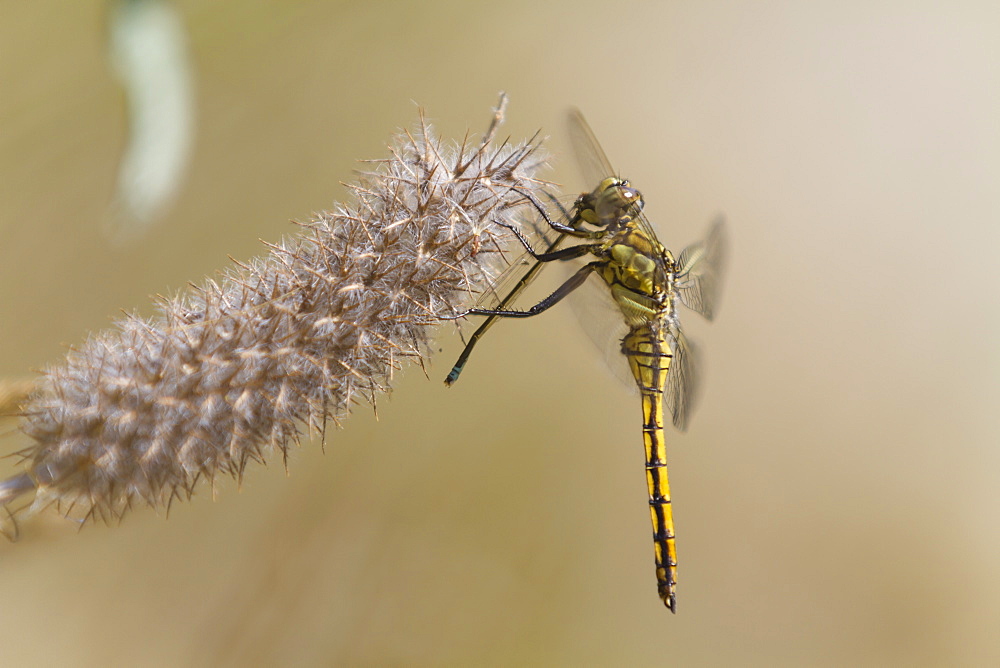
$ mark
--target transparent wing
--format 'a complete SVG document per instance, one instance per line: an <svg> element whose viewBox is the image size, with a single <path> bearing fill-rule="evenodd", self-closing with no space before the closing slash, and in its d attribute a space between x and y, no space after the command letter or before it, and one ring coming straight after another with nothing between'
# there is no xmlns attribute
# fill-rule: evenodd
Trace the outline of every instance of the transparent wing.
<svg viewBox="0 0 1000 668"><path fill-rule="evenodd" d="M622 339L630 330L622 315L620 307L616 304L606 283L597 274L592 274L584 284L570 295L569 299L574 313L583 329L602 355L607 368L631 394L638 394L638 388L627 361L622 352Z"/></svg>
<svg viewBox="0 0 1000 668"><path fill-rule="evenodd" d="M600 277L592 275L583 286L570 295L570 302L581 325L597 348L601 351L608 367L624 386L634 393L639 393L633 377L621 350L621 340L628 331L620 309L613 299L607 285ZM577 162L588 187L593 188L606 178L615 175L615 171L590 126L580 111L574 108L569 111L567 118L568 129Z"/></svg>
<svg viewBox="0 0 1000 668"><path fill-rule="evenodd" d="M687 307L701 314L708 320L713 320L726 257L725 220L720 216L713 221L704 240L686 247L679 257L676 284L681 301Z"/></svg>
<svg viewBox="0 0 1000 668"><path fill-rule="evenodd" d="M697 349L683 334L679 327L674 325L669 328L668 337L673 355L667 378L667 385L665 397L665 404L672 416L673 423L678 430L685 431L697 397L698 385L697 370L698 366Z"/></svg>
<svg viewBox="0 0 1000 668"><path fill-rule="evenodd" d="M604 179L616 173L592 130L580 111L574 108L569 111L567 121L571 142L579 165L586 183L592 188L596 186Z"/></svg>
<svg viewBox="0 0 1000 668"><path fill-rule="evenodd" d="M574 108L570 110L567 121L572 145L579 165L587 184L592 188L596 187L602 180L610 176L618 175L597 139L592 129L580 111ZM636 217L636 221L649 238L656 240L657 236L647 217L640 212Z"/></svg>
<svg viewBox="0 0 1000 668"><path fill-rule="evenodd" d="M629 330L606 286L597 276L591 278L570 298L574 300L574 311L593 343L602 351L608 369L631 394L638 394L638 388L621 349L621 340ZM677 325L670 325L665 339L673 354L665 388L664 403L675 427L682 432L686 430L697 401L699 387L698 366L698 349L683 333ZM575 296L582 292L581 298Z"/></svg>
<svg viewBox="0 0 1000 668"><path fill-rule="evenodd" d="M632 392L637 393L638 389L621 350L621 340L629 329L606 284L598 276L592 276L587 283L571 295L570 300L578 318L592 340L603 352L609 368ZM678 281L682 303L708 317L712 317L724 254L724 231L721 219L713 224L705 241L694 244L682 253L680 264L683 272ZM676 429L685 430L694 405L697 392L697 350L687 339L676 324L670 324L666 338L673 354L664 400ZM568 117L569 132L580 168L591 187L616 173L589 125L578 110L572 109ZM648 218L640 213L634 220L649 239L658 239Z"/></svg>

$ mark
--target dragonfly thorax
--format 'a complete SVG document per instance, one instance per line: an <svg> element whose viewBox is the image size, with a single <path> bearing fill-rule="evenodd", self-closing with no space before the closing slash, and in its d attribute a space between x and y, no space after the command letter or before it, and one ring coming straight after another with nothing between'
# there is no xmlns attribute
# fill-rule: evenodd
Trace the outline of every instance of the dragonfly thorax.
<svg viewBox="0 0 1000 668"><path fill-rule="evenodd" d="M650 239L641 230L629 227L615 235L606 242L604 254L606 262L596 271L611 289L613 297L629 325L633 327L646 324L673 310L673 296L674 262L671 253L663 248L655 239Z"/></svg>

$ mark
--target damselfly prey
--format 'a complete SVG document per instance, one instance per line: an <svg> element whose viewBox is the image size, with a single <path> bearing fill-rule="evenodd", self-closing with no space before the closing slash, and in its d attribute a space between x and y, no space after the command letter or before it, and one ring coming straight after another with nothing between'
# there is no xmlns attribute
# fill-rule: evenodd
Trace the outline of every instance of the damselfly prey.
<svg viewBox="0 0 1000 668"><path fill-rule="evenodd" d="M721 219L712 224L705 240L687 247L677 258L660 244L647 218L643 214L644 197L614 171L586 122L577 111L570 115L571 132L587 177L599 184L590 192L582 194L560 220L553 218L539 201L532 202L555 237L539 252L516 226L498 223L512 230L535 262L494 308L474 308L456 316L479 315L488 317L475 332L445 382L449 385L456 381L477 341L499 317L523 318L541 314L595 276L613 301L619 324L616 350L623 354L642 399L643 431L650 513L652 520L658 595L672 612L676 609L676 549L667 468L662 408L665 404L677 429L686 428L696 380L694 351L680 329L677 301L712 320L720 279L724 248L724 228ZM511 310L510 305L547 262L593 257L547 297L526 310ZM580 239L582 243L560 248L566 238Z"/></svg>

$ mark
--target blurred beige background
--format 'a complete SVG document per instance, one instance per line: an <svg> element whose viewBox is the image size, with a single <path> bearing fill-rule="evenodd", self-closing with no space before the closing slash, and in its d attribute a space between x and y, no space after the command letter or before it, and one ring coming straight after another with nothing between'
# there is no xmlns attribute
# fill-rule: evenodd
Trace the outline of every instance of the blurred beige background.
<svg viewBox="0 0 1000 668"><path fill-rule="evenodd" d="M729 217L732 255L720 317L712 326L686 319L705 356L705 393L690 431L669 441L680 563L678 615L670 616L655 595L637 402L611 380L568 309L495 327L454 389L441 384L461 346L452 329L443 327L429 380L411 367L375 416L364 406L321 448L313 443L296 452L286 477L279 464L251 471L240 492L229 482L173 508L170 518L140 509L119 527L75 529L56 516L28 525L19 544L0 544L2 662L23 665L987 665L1000 661L1000 504L1000 376L998 280L994 266L1000 233L1000 11L994 2L885 2L461 3L179 1L197 69L198 136L185 186L168 216L140 242L117 250L100 235L125 139L122 93L108 72L103 2L0 1L0 376L17 376L50 363L125 308L151 313L148 295L178 289L291 230L289 223L340 201L357 159L382 157L390 133L415 121L417 101L449 138L483 129L499 89L512 95L506 132L519 139L542 127L555 158L552 178L580 190L561 129L565 108L580 105L621 171L643 190L662 241L676 251L699 236L716 211ZM0 441L4 453L27 445L13 434Z"/></svg>

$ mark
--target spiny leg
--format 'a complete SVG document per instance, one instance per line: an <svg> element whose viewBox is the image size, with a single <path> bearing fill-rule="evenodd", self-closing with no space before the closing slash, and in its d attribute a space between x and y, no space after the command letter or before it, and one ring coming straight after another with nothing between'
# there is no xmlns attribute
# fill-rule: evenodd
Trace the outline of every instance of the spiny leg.
<svg viewBox="0 0 1000 668"><path fill-rule="evenodd" d="M453 385L458 379L469 359L474 348L478 342L492 326L500 316L492 315L485 319L469 338L462 352L444 382L448 386ZM515 299L534 278L545 264L538 260L512 288L510 292L501 299L498 304L498 310L502 310ZM549 246L550 251L555 248L565 235L561 236Z"/></svg>
<svg viewBox="0 0 1000 668"><path fill-rule="evenodd" d="M482 315L489 316L523 318L535 316L552 307L585 282L591 272L604 265L605 261L595 261L583 266L550 295L525 311L513 310L472 309L453 317L457 318L469 315Z"/></svg>
<svg viewBox="0 0 1000 668"><path fill-rule="evenodd" d="M519 240L536 259L535 264L520 278L507 295L499 301L497 310L504 310L533 280L542 267L545 260L539 260L534 250L519 231L514 226L498 221L494 221L513 231ZM475 346L500 316L490 314L472 334L455 364L445 380L446 387L453 385L461 374ZM548 225L554 229L561 229L549 217L546 210L534 197L531 193L519 191L532 205ZM571 221L571 227L584 223L583 219L577 215L572 216L552 193L545 193L566 219ZM562 231L549 245L543 255L551 254L570 233Z"/></svg>
<svg viewBox="0 0 1000 668"><path fill-rule="evenodd" d="M581 238L598 239L604 235L604 230L590 231L579 229L586 221L581 214L580 205L574 205L574 212L571 217L562 205L557 202L558 207L568 219L568 224L553 220L548 214L544 206L529 192L514 189L527 199L538 212L549 227L565 235ZM551 194L546 194L551 198Z"/></svg>
<svg viewBox="0 0 1000 668"><path fill-rule="evenodd" d="M511 224L499 221L494 221L499 225L511 230L530 255L538 262L542 263L561 260L573 259L600 250L601 244L582 244L552 251L541 253L537 253L530 244L517 227Z"/></svg>

